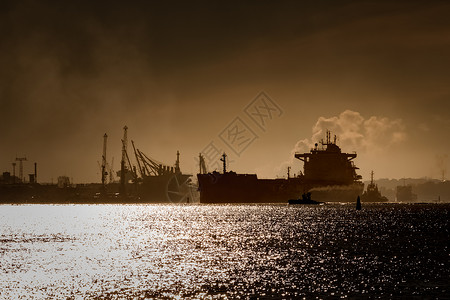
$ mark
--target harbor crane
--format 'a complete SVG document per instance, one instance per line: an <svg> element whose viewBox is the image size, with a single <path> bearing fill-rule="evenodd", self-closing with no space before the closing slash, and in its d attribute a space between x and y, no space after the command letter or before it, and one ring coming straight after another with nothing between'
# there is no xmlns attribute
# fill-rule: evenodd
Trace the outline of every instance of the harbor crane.
<svg viewBox="0 0 450 300"><path fill-rule="evenodd" d="M102 185L103 193L107 192L106 191L106 185L105 187L106 182L105 181L107 173L106 168L107 161L106 160L107 139L107 134L105 132L104 137L103 148L102 163L101 168L102 166L102 175L101 179L102 181Z"/></svg>
<svg viewBox="0 0 450 300"><path fill-rule="evenodd" d="M15 161L19 161L19 176L20 180L23 184L24 181L23 174L23 161L27 161L27 158L25 157L16 157Z"/></svg>
<svg viewBox="0 0 450 300"><path fill-rule="evenodd" d="M120 181L120 191L119 191L121 195L125 195L126 193L126 184L125 186L126 180L126 169L127 151L127 131L128 127L126 125L122 128L124 129L124 133L122 141L122 155L121 162Z"/></svg>

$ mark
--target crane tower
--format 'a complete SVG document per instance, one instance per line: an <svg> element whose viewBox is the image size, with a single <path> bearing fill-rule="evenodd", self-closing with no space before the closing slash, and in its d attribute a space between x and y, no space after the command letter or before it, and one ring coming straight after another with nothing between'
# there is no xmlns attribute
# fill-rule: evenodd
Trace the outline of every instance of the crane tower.
<svg viewBox="0 0 450 300"><path fill-rule="evenodd" d="M102 186L104 190L105 188L105 181L107 173L106 170L106 155L107 141L107 137L108 137L106 133L104 135L103 149L102 162L102 176L101 178L102 182Z"/></svg>
<svg viewBox="0 0 450 300"><path fill-rule="evenodd" d="M121 164L120 183L120 193L121 195L125 195L126 191L125 192L126 174L126 168L125 164L127 159L127 131L128 127L124 125L124 133L122 141L122 155Z"/></svg>
<svg viewBox="0 0 450 300"><path fill-rule="evenodd" d="M24 181L23 174L23 161L27 161L27 158L25 157L16 157L15 161L19 161L19 176L20 180L23 184Z"/></svg>

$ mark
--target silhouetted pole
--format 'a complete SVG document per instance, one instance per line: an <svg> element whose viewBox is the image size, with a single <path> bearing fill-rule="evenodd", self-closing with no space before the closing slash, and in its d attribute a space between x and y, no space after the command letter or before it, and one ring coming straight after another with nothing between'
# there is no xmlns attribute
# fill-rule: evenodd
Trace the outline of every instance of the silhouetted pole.
<svg viewBox="0 0 450 300"><path fill-rule="evenodd" d="M177 149L177 158L175 164L175 173L178 174L180 173L180 153Z"/></svg>
<svg viewBox="0 0 450 300"><path fill-rule="evenodd" d="M226 158L227 156L224 152L221 159L220 159L223 163L223 174L227 173L226 172Z"/></svg>
<svg viewBox="0 0 450 300"><path fill-rule="evenodd" d="M21 158L16 157L16 161L19 161L19 175L21 183L25 182L24 181L23 172L23 161L27 161L27 158L25 157L19 157Z"/></svg>
<svg viewBox="0 0 450 300"><path fill-rule="evenodd" d="M120 191L119 191L121 196L127 195L126 194L126 173L125 162L127 158L127 131L128 127L124 125L124 133L122 141L122 153L121 166Z"/></svg>
<svg viewBox="0 0 450 300"><path fill-rule="evenodd" d="M105 132L104 137L103 149L102 162L102 175L101 179L102 183L102 193L104 194L106 193L106 189L105 176L107 174L106 171L106 157L107 139L107 135Z"/></svg>
<svg viewBox="0 0 450 300"><path fill-rule="evenodd" d="M361 210L361 205L360 196L358 196L357 199L356 210Z"/></svg>

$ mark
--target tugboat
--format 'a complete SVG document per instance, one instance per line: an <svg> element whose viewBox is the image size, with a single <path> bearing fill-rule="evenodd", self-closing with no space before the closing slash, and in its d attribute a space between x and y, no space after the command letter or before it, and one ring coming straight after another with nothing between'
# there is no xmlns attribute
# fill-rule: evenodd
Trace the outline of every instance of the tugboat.
<svg viewBox="0 0 450 300"><path fill-rule="evenodd" d="M316 201L311 199L311 193L308 192L308 193L302 195L302 199L292 199L288 200L288 203L291 205L297 204L312 205L322 204L323 202Z"/></svg>
<svg viewBox="0 0 450 300"><path fill-rule="evenodd" d="M372 170L371 175L371 182L368 184L367 189L362 195L361 197L361 201L366 202L387 202L388 198L384 196L382 196L378 189L378 185L374 184L373 177L374 173Z"/></svg>

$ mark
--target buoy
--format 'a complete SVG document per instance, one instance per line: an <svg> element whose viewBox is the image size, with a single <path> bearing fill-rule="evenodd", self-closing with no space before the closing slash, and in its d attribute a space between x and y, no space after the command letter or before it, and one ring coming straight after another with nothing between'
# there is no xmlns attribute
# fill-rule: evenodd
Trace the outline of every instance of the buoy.
<svg viewBox="0 0 450 300"><path fill-rule="evenodd" d="M356 210L361 210L361 205L360 196L357 197Z"/></svg>

